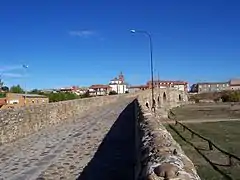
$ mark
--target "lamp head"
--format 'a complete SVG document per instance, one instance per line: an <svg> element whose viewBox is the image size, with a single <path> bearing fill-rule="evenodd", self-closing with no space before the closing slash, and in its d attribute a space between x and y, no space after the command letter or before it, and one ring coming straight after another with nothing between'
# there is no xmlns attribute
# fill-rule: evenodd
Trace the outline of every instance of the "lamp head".
<svg viewBox="0 0 240 180"><path fill-rule="evenodd" d="M23 68L27 69L29 66L24 64L23 65L22 64Z"/></svg>
<svg viewBox="0 0 240 180"><path fill-rule="evenodd" d="M129 31L132 33L135 33L137 31L133 29Z"/></svg>

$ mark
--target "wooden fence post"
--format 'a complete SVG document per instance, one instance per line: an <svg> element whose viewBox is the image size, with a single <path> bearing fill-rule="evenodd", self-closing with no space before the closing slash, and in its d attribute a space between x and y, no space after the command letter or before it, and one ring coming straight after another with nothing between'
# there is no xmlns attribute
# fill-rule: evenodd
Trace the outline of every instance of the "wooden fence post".
<svg viewBox="0 0 240 180"><path fill-rule="evenodd" d="M194 136L194 133L191 133L191 137L193 140Z"/></svg>
<svg viewBox="0 0 240 180"><path fill-rule="evenodd" d="M209 141L208 140L209 150L213 150L213 149L211 141Z"/></svg>
<svg viewBox="0 0 240 180"><path fill-rule="evenodd" d="M229 155L229 165L232 166L232 157L233 156Z"/></svg>

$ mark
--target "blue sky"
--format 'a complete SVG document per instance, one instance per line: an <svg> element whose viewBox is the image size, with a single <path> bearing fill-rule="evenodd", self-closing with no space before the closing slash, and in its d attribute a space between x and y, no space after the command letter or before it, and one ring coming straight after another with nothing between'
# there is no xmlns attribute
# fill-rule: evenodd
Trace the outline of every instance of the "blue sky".
<svg viewBox="0 0 240 180"><path fill-rule="evenodd" d="M240 59L240 1L234 0L203 0L199 1L187 0L147 0L123 0L119 1L105 0L60 0L56 1L42 0L9 0L0 2L0 70L7 85L17 84L26 85L28 89L35 88L51 88L74 85L86 86L93 84L106 84L122 70L127 81L131 84L145 84L150 77L149 45L147 37L142 34L130 34L130 29L148 30L152 35L153 41L153 53L154 67L160 75L160 79L169 80L185 80L191 83L201 81L224 81L230 78L240 78ZM22 69L21 64L30 65L26 72Z"/></svg>

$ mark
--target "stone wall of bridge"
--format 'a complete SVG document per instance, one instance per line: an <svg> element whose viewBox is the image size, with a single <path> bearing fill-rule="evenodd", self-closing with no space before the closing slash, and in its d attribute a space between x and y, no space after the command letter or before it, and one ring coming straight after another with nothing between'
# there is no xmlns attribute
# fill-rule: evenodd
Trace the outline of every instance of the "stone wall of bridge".
<svg viewBox="0 0 240 180"><path fill-rule="evenodd" d="M147 90L132 94L121 95L111 96L105 96L90 98L67 101L52 103L41 105L37 105L26 107L21 108L0 110L0 144L2 144L13 141L16 139L23 137L47 127L53 126L57 124L67 122L72 120L76 117L83 115L86 111L98 106L102 106L112 102L116 101L120 98L130 97L134 97L138 96L139 102L143 105L147 101L151 102L151 90ZM178 102L179 93L182 97L186 98L183 93L172 89L163 89L159 90L155 89L155 99L159 107L165 108L169 106L175 106ZM157 101L159 98L159 102Z"/></svg>
<svg viewBox="0 0 240 180"><path fill-rule="evenodd" d="M156 89L155 87L154 92L154 99L156 103L156 108L159 109L166 111L169 109L188 103L188 97L186 92L177 90L178 89L170 88L166 88ZM146 102L148 102L150 108L152 105L152 91L150 88L149 90L141 91L136 93L136 94L138 97L139 102L145 109L146 105Z"/></svg>
<svg viewBox="0 0 240 180"><path fill-rule="evenodd" d="M134 94L119 95L113 96L107 96L83 99L54 103L50 103L46 105L34 106L24 108L7 110L0 111L0 144L5 144L22 138L40 130L59 125L63 123L71 124L76 119L80 126L81 122L88 117L90 112L94 117L94 112L100 105L103 109L100 111L104 111L104 106L109 109L113 106L117 106L116 102L126 99L126 102L132 102L122 112L116 120L114 125L102 141L106 145L99 146L100 149L108 149L109 153L101 150L100 156L97 152L94 157L88 164L85 169L83 175L78 178L81 180L88 179L92 172L99 168L98 159L106 160L104 157L114 150L115 146L117 147L116 152L112 157L116 157L119 162L119 166L124 167L125 159L123 164L119 159L121 154L127 158L126 154L130 151L132 156L137 155L135 165L135 169L130 169L131 179L139 177L149 176L149 179L155 180L163 178L172 179L176 178L197 180L200 179L197 174L194 166L184 153L179 146L161 123L162 118L166 118L169 109L187 103L187 93L170 88L168 89L154 89L154 98L156 102L156 112L154 113L145 106L148 101L151 108L151 98L152 100L151 90L140 91ZM92 124L102 121L102 117L96 117ZM99 175L110 175L102 170ZM111 163L111 159L109 159L109 167L114 167ZM129 149L120 149L123 147L128 147L130 144ZM89 142L91 142L91 135L89 135ZM124 136L120 133L126 131ZM115 167L114 173L119 168ZM129 139L130 135L135 138ZM112 118L106 116L104 119ZM113 143L117 140L119 144ZM48 171L55 173L52 169ZM121 150L124 152L118 152L117 150ZM121 174L125 173L121 169ZM69 138L67 135L65 138ZM71 174L69 171L67 174ZM93 154L95 153L87 152Z"/></svg>
<svg viewBox="0 0 240 180"><path fill-rule="evenodd" d="M143 132L142 143L144 145L141 149L147 154L142 154L140 157L146 161L148 161L148 166L146 167L142 166L143 170L145 168L146 173L148 180L158 180L167 179L172 180L176 179L187 180L200 180L195 167L191 160L187 156L181 148L179 144L174 140L171 134L167 131L166 127L162 124L166 119L167 114L167 110L162 110L156 109L156 114L143 107L141 111L143 114L143 120L139 122L140 124L140 128Z"/></svg>
<svg viewBox="0 0 240 180"><path fill-rule="evenodd" d="M200 180L194 165L192 162L185 154L178 143L175 141L171 135L166 129L161 122L168 118L168 113L171 108L183 105L188 103L188 97L186 92L180 91L176 89L168 88L163 89L154 89L154 97L156 104L155 114L151 109L152 103L152 91L148 90L137 93L138 97L138 100L143 118L139 120L139 125L141 130L143 134L142 141L143 146L141 151L147 153L147 156L145 153L140 155L140 159L147 161L148 166L147 167L142 164L142 168L141 172L145 172L147 175L149 180L172 179L193 180ZM148 102L150 108L146 108L146 102Z"/></svg>
<svg viewBox="0 0 240 180"><path fill-rule="evenodd" d="M21 108L11 109L6 109L0 110L0 145L6 143L11 142L19 138L21 138L38 131L45 128L57 125L58 124L67 122L68 123L72 121L75 117L79 117L84 115L86 111L94 109L94 107L103 106L110 103L115 102L119 100L119 98L125 98L125 96L100 96L102 97L97 97L66 101L59 102L40 105L35 105Z"/></svg>

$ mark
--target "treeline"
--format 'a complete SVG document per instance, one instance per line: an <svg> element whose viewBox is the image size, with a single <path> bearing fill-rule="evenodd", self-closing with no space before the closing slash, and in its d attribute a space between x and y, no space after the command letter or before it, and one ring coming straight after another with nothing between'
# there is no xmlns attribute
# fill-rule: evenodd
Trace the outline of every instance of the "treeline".
<svg viewBox="0 0 240 180"><path fill-rule="evenodd" d="M6 97L6 94L4 93L0 93L0 98L2 98Z"/></svg>
<svg viewBox="0 0 240 180"><path fill-rule="evenodd" d="M8 92L15 93L24 93L24 91L21 87L20 85L13 85L15 86L11 86L10 88L6 86L2 86L0 89L0 98L2 98L6 97L6 93Z"/></svg>
<svg viewBox="0 0 240 180"><path fill-rule="evenodd" d="M56 102L60 101L71 100L80 98L81 97L75 94L66 92L67 93L60 92L58 93L56 93L42 94L48 97L49 98L49 102Z"/></svg>
<svg viewBox="0 0 240 180"><path fill-rule="evenodd" d="M31 94L36 94L43 95L49 98L49 102L56 102L61 101L72 100L77 99L90 97L89 93L87 91L86 93L82 95L78 95L73 93L67 92L55 92L45 93L39 90L35 89L29 92Z"/></svg>
<svg viewBox="0 0 240 180"><path fill-rule="evenodd" d="M49 102L54 102L70 100L84 98L90 97L89 93L87 92L84 94L79 96L79 95L73 93L67 92L52 92L48 93L42 92L43 91L36 89L34 89L26 93L33 94L43 95L49 98ZM16 85L9 88L1 88L2 92L0 92L0 98L2 98L6 97L6 93L10 92L13 93L23 93L25 92L21 86L20 85Z"/></svg>
<svg viewBox="0 0 240 180"><path fill-rule="evenodd" d="M68 92L59 92L55 93L51 92L53 93L39 93L46 96L49 98L49 102L56 102L61 101L72 100L77 99L90 97L88 93L83 94L85 95L80 95L80 96L76 94Z"/></svg>

